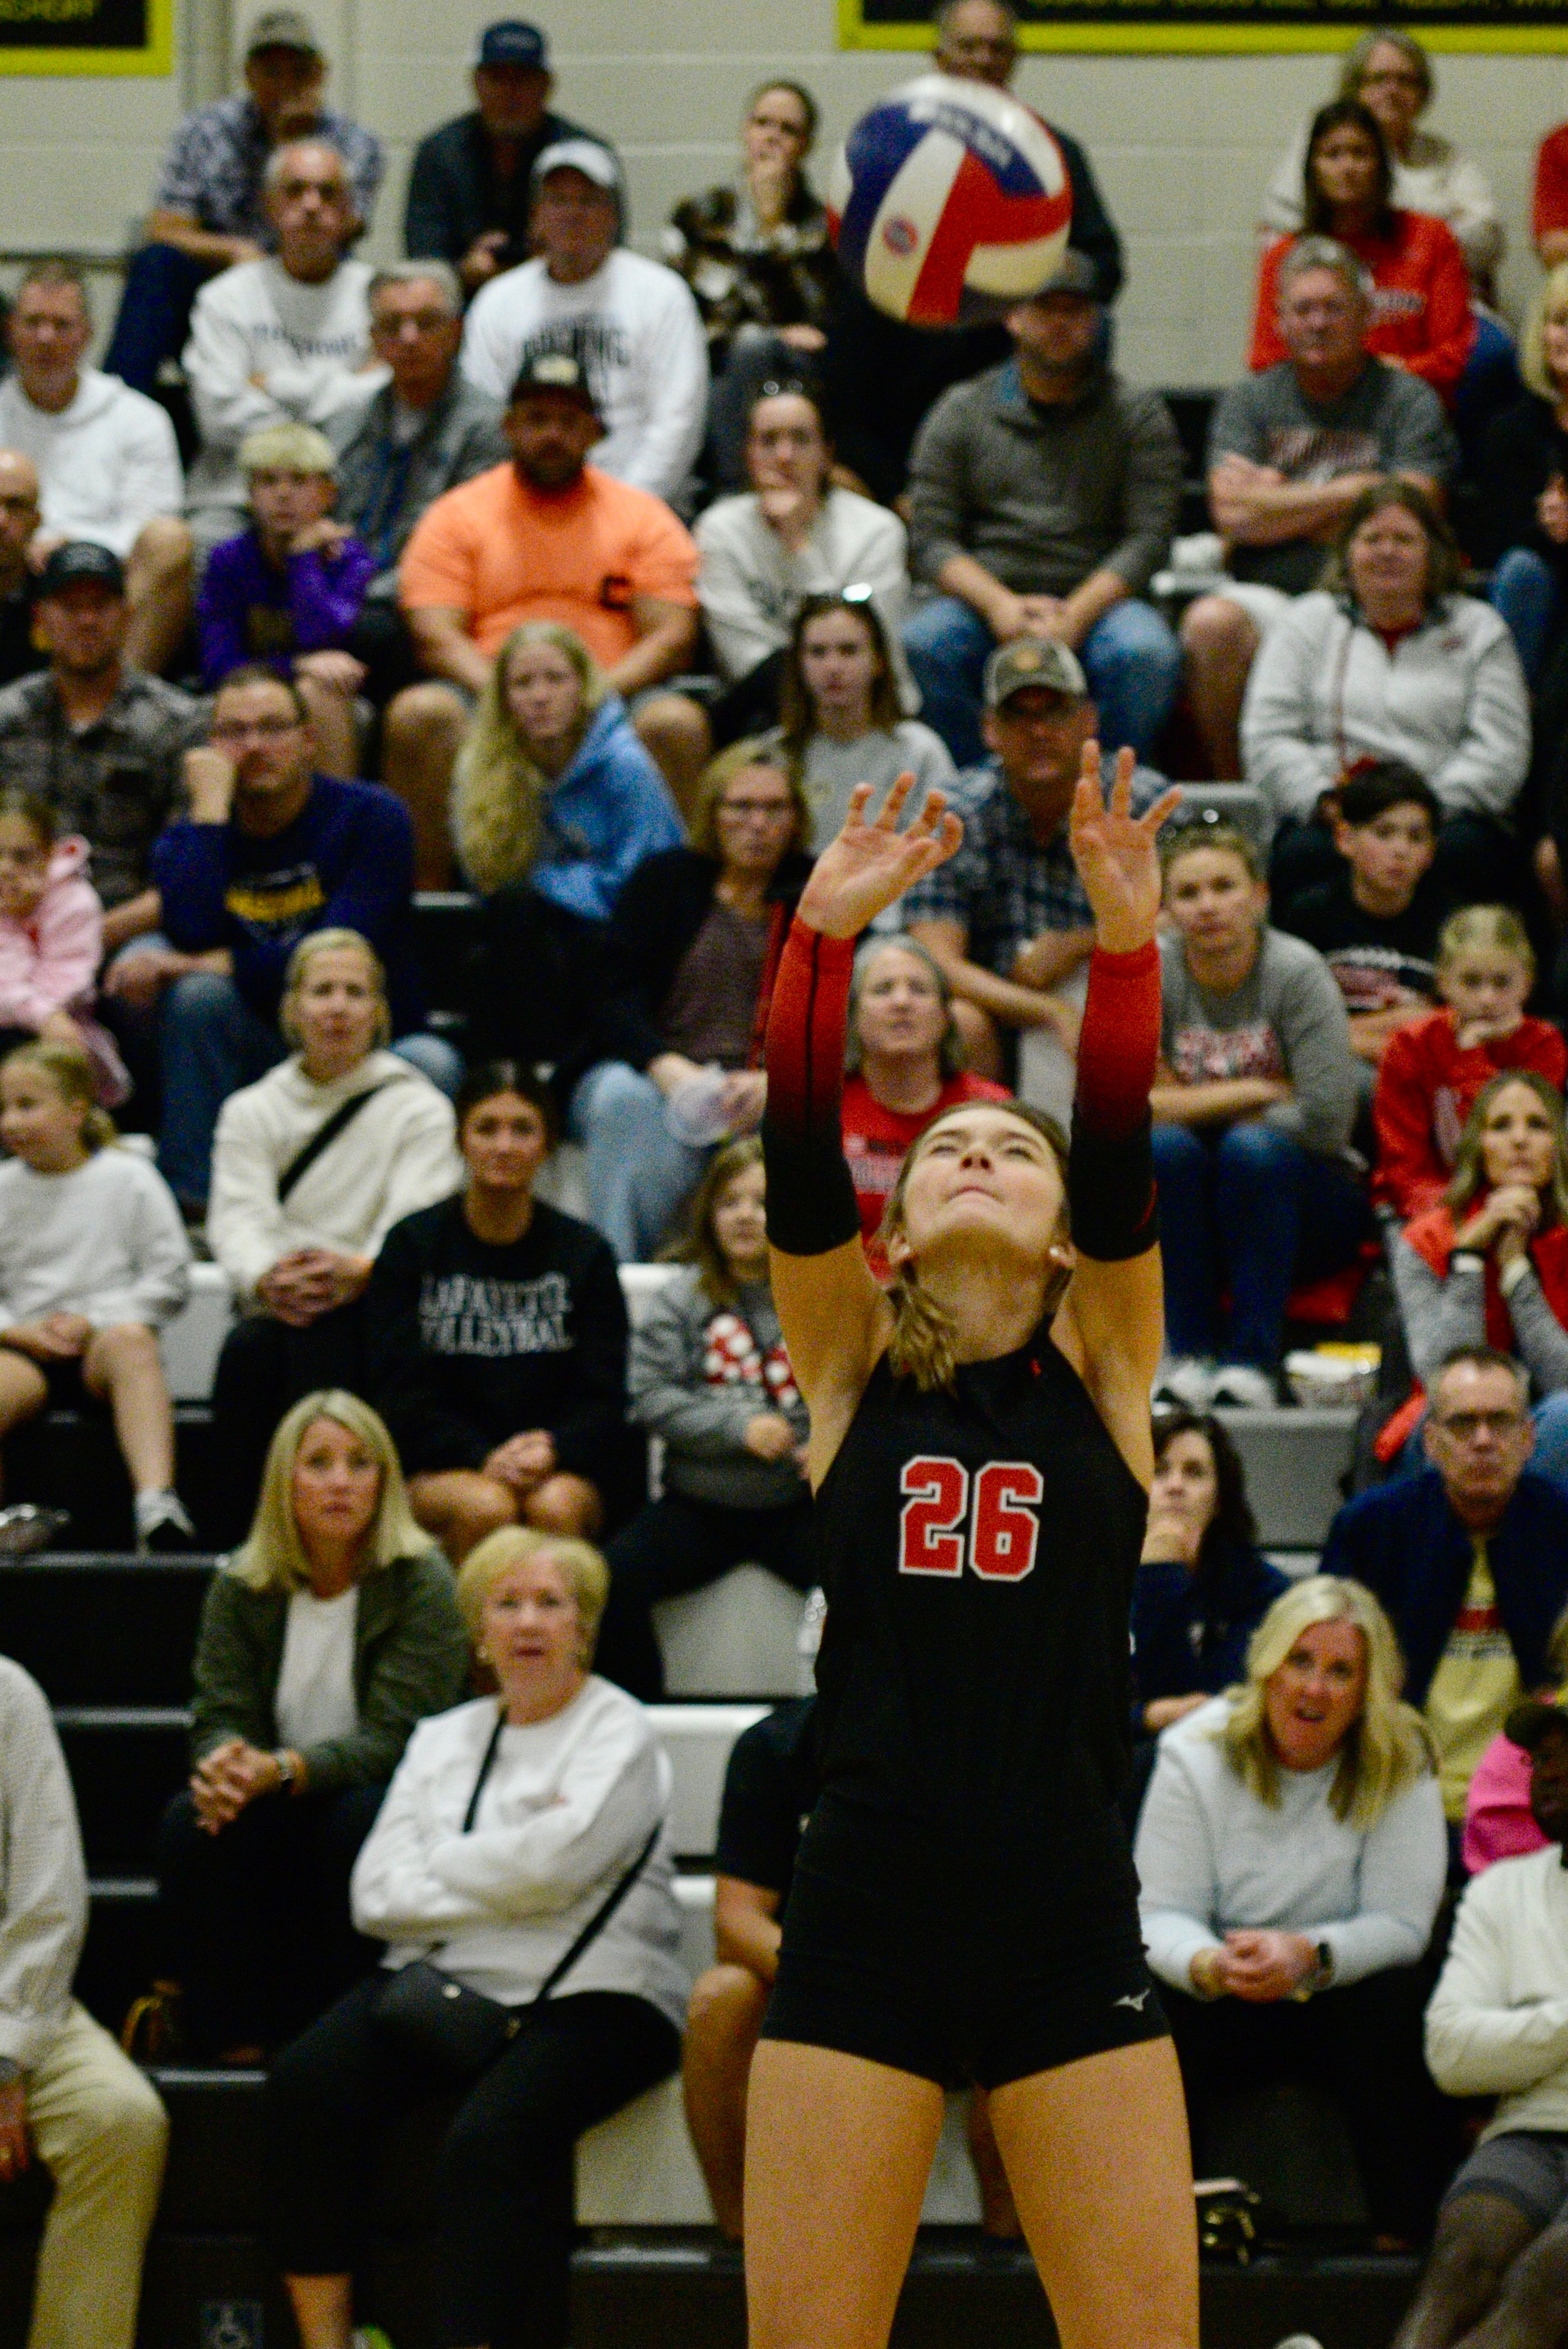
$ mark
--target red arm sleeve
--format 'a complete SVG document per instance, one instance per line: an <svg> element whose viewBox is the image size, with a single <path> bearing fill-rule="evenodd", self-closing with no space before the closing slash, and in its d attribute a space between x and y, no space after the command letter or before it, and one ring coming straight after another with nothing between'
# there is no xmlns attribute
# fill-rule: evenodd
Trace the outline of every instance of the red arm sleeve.
<svg viewBox="0 0 1568 2349"><path fill-rule="evenodd" d="M853 1183L842 1153L841 1113L848 999L856 941L828 937L796 918L791 926L774 982L766 1033L767 1107L763 1129L767 1180L767 1216L770 1243L786 1254L807 1256L825 1253L859 1237L860 1224Z"/></svg>
<svg viewBox="0 0 1568 2349"><path fill-rule="evenodd" d="M1149 1095L1157 1071L1160 1025L1160 966L1158 947L1152 942L1133 954L1116 956L1096 948L1091 959L1087 995L1078 1049L1076 1087L1068 1173L1069 1203L1074 1242L1091 1258L1112 1263L1140 1255L1155 1245L1158 1235L1150 1135Z"/></svg>

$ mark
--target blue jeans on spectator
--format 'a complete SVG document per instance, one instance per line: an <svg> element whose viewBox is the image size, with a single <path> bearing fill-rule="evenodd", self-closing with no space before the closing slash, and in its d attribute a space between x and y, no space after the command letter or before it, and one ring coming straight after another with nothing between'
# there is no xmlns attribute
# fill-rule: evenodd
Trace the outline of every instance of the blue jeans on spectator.
<svg viewBox="0 0 1568 2349"><path fill-rule="evenodd" d="M1159 1198L1168 1350L1173 1356L1214 1359L1274 1374L1279 1367L1288 1299L1298 1279L1318 1278L1350 1262L1370 1227L1364 1188L1345 1164L1307 1151L1295 1138L1255 1118L1216 1131L1160 1123L1152 1131ZM1229 1328L1221 1327L1220 1297L1230 1290Z"/></svg>
<svg viewBox="0 0 1568 2349"><path fill-rule="evenodd" d="M590 1069L575 1088L568 1109L568 1133L585 1148L589 1215L621 1264L650 1261L700 1178L711 1153L682 1143L670 1132L664 1117L664 1098L652 1080L620 1061L601 1061Z"/></svg>
<svg viewBox="0 0 1568 2349"><path fill-rule="evenodd" d="M1100 715L1100 740L1108 751L1130 744L1140 761L1147 760L1173 708L1179 684L1182 656L1168 622L1149 605L1130 597L1116 605L1097 622L1077 651ZM961 599L940 595L919 607L905 625L903 638L910 671L922 696L921 719L941 736L960 769L979 763L985 755L979 730L982 672L996 642L987 623Z"/></svg>
<svg viewBox="0 0 1568 2349"><path fill-rule="evenodd" d="M166 243L151 242L137 251L129 261L119 308L102 367L135 389L152 396L163 361L179 357L189 336L192 308L200 288L213 273L212 268Z"/></svg>
<svg viewBox="0 0 1568 2349"><path fill-rule="evenodd" d="M1548 649L1560 620L1562 605L1556 570L1534 549L1517 545L1505 552L1492 571L1487 597L1512 633L1527 680L1532 688L1538 683Z"/></svg>
<svg viewBox="0 0 1568 2349"><path fill-rule="evenodd" d="M246 1001L231 978L216 973L196 972L172 981L163 993L159 1019L164 1116L159 1143L159 1167L181 1204L198 1206L205 1201L210 1184L212 1145L219 1112L231 1093L254 1082L283 1060L288 1050L275 1024L267 1022ZM391 1049L451 1096L461 1080L462 1061L453 1048L436 1036L417 1034L399 1040Z"/></svg>

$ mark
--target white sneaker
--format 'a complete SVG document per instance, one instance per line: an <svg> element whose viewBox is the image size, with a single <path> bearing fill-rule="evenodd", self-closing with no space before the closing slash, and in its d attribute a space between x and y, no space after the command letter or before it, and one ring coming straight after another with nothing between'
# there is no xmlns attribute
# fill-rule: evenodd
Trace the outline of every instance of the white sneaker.
<svg viewBox="0 0 1568 2349"><path fill-rule="evenodd" d="M1200 1413L1209 1409L1214 1375L1212 1366L1197 1357L1167 1357L1162 1362L1154 1381L1151 1399L1156 1407L1177 1408Z"/></svg>
<svg viewBox="0 0 1568 2349"><path fill-rule="evenodd" d="M1211 1404L1259 1410L1277 1409L1279 1401L1275 1383L1269 1375L1253 1367L1241 1364L1222 1365L1214 1375L1210 1392ZM1298 2342L1308 2336L1293 2336Z"/></svg>

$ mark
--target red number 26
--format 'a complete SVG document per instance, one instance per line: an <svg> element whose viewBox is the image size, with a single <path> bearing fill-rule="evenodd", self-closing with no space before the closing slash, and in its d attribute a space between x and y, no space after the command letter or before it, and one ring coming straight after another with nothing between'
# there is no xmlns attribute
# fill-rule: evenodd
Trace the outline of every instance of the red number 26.
<svg viewBox="0 0 1568 2349"><path fill-rule="evenodd" d="M1040 1471L1030 1463L990 1462L972 1478L962 1464L950 1457L926 1455L907 1462L901 1474L900 1573L951 1578L961 1576L966 1559L971 1570L985 1580L1017 1581L1029 1574L1035 1565L1039 1526L1033 1509L1043 1498L1044 1484Z"/></svg>

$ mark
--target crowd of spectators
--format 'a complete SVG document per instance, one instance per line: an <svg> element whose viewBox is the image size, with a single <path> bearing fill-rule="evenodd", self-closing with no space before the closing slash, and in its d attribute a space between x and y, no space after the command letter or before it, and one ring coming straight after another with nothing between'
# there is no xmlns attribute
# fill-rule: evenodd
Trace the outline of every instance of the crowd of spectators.
<svg viewBox="0 0 1568 2349"><path fill-rule="evenodd" d="M1151 1962L1165 1985L1199 2157L1217 2106L1239 2085L1310 2075L1339 2098L1364 2174L1374 2232L1411 2244L1459 2157L1448 2098L1500 2093L1500 2115L1438 2214L1407 2349L1442 2349L1500 2293L1525 2303L1562 2199L1559 2049L1498 2019L1568 1992L1553 1848L1568 1836L1568 128L1544 142L1532 233L1547 274L1515 346L1496 301L1504 228L1484 176L1423 121L1431 67L1407 34L1368 32L1262 201L1251 347L1219 392L1204 483L1215 540L1172 573L1184 450L1169 405L1115 365L1121 243L1087 157L1056 129L1075 197L1060 265L999 324L937 337L875 312L837 271L812 177L813 93L788 78L746 102L735 171L629 243L618 157L598 132L554 111L548 38L529 23L492 24L474 57L473 107L418 148L404 260L360 259L382 171L379 140L326 102L328 60L295 9L256 16L242 94L178 129L100 369L86 285L64 260L24 271L0 378L0 1437L56 1405L111 1414L147 1553L223 1544L201 1626L189 1786L161 1830L159 1932L191 2052L204 2061L276 2059L273 2229L306 2349L348 2338L367 2146L410 2095L462 2092L440 2158L441 2291L453 2339L565 2338L567 2176L576 2137L681 2060L694 2145L727 2233L738 2233L747 2068L812 1773L808 1706L759 1723L734 1750L720 1834L717 1962L689 2011L675 1957L668 1773L641 1703L663 1691L651 1609L750 1561L804 1591L814 1581L803 1411L769 1288L759 1063L774 959L814 853L906 770L963 819L961 849L862 947L855 971L843 1135L874 1267L884 1202L923 1125L956 1101L1011 1093L1065 1122L1091 939L1065 821L1095 738L1148 807L1173 773L1247 782L1239 822L1188 811L1166 840L1161 1065L1154 1102L1168 1351L1157 1385L1157 1475L1133 1610L1130 1795ZM6 1840L0 1943L0 2178L31 2146L54 2172L38 2336L128 2346L164 2126L152 2094L69 2000L85 1906L59 1750L26 1676L4 1662ZM1297 1323L1342 1327L1386 1289L1385 1353L1410 1369L1379 1397L1370 1488L1336 1517L1318 1573L1292 1585L1260 1552L1235 1447L1213 1406L1273 1409ZM184 1302L197 1253L226 1277L235 1317L212 1394L223 1521L192 1524L156 1333ZM417 951L414 891L461 885L475 901L460 1024L432 1033ZM936 12L935 70L1005 88L1019 57L1009 0L948 0ZM429 1949L491 2037L472 2063L431 2021ZM982 2098L969 2117L987 2229L1016 2230ZM629 1332L618 1267L681 1257ZM552 1203L554 1152L580 1146L586 1219ZM1435 1996L1445 1879L1474 1873Z"/></svg>

